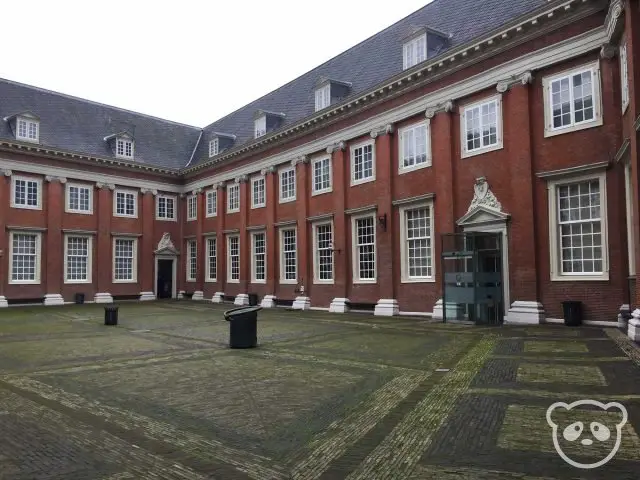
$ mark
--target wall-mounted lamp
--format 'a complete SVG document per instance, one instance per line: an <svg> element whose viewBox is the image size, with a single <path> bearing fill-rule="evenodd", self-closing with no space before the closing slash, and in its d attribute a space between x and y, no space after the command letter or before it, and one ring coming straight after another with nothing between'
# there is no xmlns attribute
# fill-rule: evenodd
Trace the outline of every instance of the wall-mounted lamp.
<svg viewBox="0 0 640 480"><path fill-rule="evenodd" d="M378 217L378 224L386 233L387 227L387 215L386 213Z"/></svg>

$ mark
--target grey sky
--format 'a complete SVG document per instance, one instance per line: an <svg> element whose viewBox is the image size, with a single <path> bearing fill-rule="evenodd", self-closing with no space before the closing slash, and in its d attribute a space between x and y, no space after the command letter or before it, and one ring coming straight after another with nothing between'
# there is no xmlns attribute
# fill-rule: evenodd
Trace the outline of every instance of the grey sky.
<svg viewBox="0 0 640 480"><path fill-rule="evenodd" d="M76 0L31 0L27 2L4 2L2 32L5 43L0 64L0 77L41 87L197 126L204 126L284 84L427 4L431 0L402 0L391 3L367 0L325 0L318 2L283 0L238 0L228 1L182 0L178 2L139 0L80 1Z"/></svg>

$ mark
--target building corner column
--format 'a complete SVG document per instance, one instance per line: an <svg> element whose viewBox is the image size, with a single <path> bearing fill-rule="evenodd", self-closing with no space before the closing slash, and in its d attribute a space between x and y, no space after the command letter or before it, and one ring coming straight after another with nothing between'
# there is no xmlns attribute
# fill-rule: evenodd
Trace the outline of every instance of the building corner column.
<svg viewBox="0 0 640 480"><path fill-rule="evenodd" d="M60 259L64 251L62 232L62 216L64 197L63 186L66 182L66 178L51 176L46 176L47 190L46 214L47 218L46 247L46 270L45 274L46 282L44 302L45 306L63 305L64 301L61 291L63 276L63 269L60 268Z"/></svg>
<svg viewBox="0 0 640 480"><path fill-rule="evenodd" d="M295 299L293 303L292 308L296 310L308 310L311 306L311 299L310 295L313 289L313 282L310 275L309 266L309 228L307 222L309 203L309 184L308 177L309 159L305 154L291 161L291 163L296 172L296 198L297 228L298 276L300 288L300 294Z"/></svg>
<svg viewBox="0 0 640 480"><path fill-rule="evenodd" d="M196 280L193 294L191 298L194 301L200 301L204 300L204 270L206 254L206 240L203 236L203 223L206 213L206 196L203 192L203 188L198 188L191 193L196 196L196 205L197 210L196 223Z"/></svg>
<svg viewBox="0 0 640 480"><path fill-rule="evenodd" d="M141 210L142 220L142 231L140 259L141 271L141 285L142 289L139 299L141 301L151 301L156 299L154 284L154 272L155 268L153 254L154 227L155 213L155 197L157 194L157 190L141 188L142 202L142 206Z"/></svg>
<svg viewBox="0 0 640 480"><path fill-rule="evenodd" d="M216 190L216 218L217 222L216 231L216 269L216 277L218 289L211 298L211 303L219 304L224 302L224 294L226 278L226 237L224 233L225 225L226 207L226 187L224 182L220 182L213 186Z"/></svg>
<svg viewBox="0 0 640 480"><path fill-rule="evenodd" d="M252 252L251 251L251 237L250 233L247 229L250 204L250 196L248 175L241 175L234 180L239 184L240 205L240 209L239 213L240 217L239 234L240 241L239 248L240 253L239 292L234 303L237 305L249 305L249 300L248 296L249 290L251 273L250 268Z"/></svg>
<svg viewBox="0 0 640 480"><path fill-rule="evenodd" d="M9 281L9 263L11 260L9 257L8 251L6 225L6 208L0 208L0 308L8 307L8 302L5 296L5 283ZM12 171L8 169L0 172L0 205L6 206L10 205L9 196Z"/></svg>
<svg viewBox="0 0 640 480"><path fill-rule="evenodd" d="M260 305L264 308L275 308L277 299L276 294L276 281L277 272L276 267L278 256L278 244L277 231L275 226L276 218L276 211L278 191L276 170L274 165L261 170L261 174L265 177L266 231L266 253L267 257L266 274L266 291L268 292L262 299Z"/></svg>
<svg viewBox="0 0 640 480"><path fill-rule="evenodd" d="M97 268L97 292L94 297L94 303L113 303L113 298L110 292L112 276L112 258L111 221L113 210L112 192L115 188L114 184L97 183L96 185L98 196L97 208L98 220L98 229L96 239L98 255L95 256Z"/></svg>

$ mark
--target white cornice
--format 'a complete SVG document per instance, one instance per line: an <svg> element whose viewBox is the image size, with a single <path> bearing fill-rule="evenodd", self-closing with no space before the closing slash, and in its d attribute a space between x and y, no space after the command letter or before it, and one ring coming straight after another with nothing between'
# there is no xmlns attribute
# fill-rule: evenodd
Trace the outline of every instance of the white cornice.
<svg viewBox="0 0 640 480"><path fill-rule="evenodd" d="M561 169L536 173L536 176L545 180L552 179L579 174L589 173L606 170L609 166L609 162L600 162Z"/></svg>
<svg viewBox="0 0 640 480"><path fill-rule="evenodd" d="M623 22L620 18L624 15L625 5L624 0L612 0L609 6L609 10L605 19L605 25L608 43L617 43L618 39L624 28Z"/></svg>

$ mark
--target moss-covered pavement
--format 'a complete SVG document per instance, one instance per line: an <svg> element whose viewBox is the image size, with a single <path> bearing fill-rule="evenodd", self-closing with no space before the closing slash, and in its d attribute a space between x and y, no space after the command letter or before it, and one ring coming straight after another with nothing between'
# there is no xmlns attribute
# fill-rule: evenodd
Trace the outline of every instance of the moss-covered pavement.
<svg viewBox="0 0 640 480"><path fill-rule="evenodd" d="M221 313L230 307L185 301L164 303L121 303L118 327L104 327L102 306L22 307L0 310L0 479L259 479L558 479L571 478L636 479L640 477L640 351L616 330L557 326L488 328L437 324L414 318L380 318L367 315L261 310L259 322L259 349L235 350L228 349L228 325ZM546 415L547 408L557 400L569 403L583 399L623 403L629 414L617 455L603 467L583 471L567 464L557 455ZM611 437L588 446L560 439L564 452L575 461L594 464L615 446L621 413L582 407L556 416L561 428L581 420L590 439L592 421L608 426Z"/></svg>

